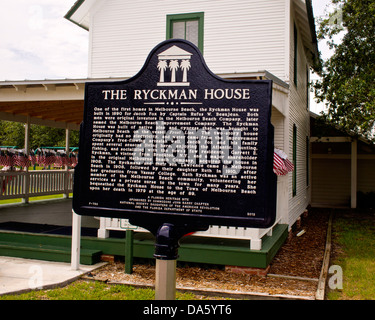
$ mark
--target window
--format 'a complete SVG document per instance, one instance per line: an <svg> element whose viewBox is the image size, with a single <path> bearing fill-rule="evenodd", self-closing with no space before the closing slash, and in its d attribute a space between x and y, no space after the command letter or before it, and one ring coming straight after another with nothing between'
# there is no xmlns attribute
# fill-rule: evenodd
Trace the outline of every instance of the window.
<svg viewBox="0 0 375 320"><path fill-rule="evenodd" d="M292 181L292 188L293 196L296 196L297 192L297 128L295 124L293 124L293 161L294 167Z"/></svg>
<svg viewBox="0 0 375 320"><path fill-rule="evenodd" d="M194 44L203 52L203 38L204 12L199 12L197 13L178 14L172 15L167 15L167 33L166 35L167 39L171 39L176 38L188 40Z"/></svg>
<svg viewBox="0 0 375 320"><path fill-rule="evenodd" d="M310 149L310 140L308 136L306 136L306 186L308 187L310 183L309 178L309 165Z"/></svg>
<svg viewBox="0 0 375 320"><path fill-rule="evenodd" d="M297 87L297 82L298 64L298 34L296 24L294 24L294 83Z"/></svg>
<svg viewBox="0 0 375 320"><path fill-rule="evenodd" d="M309 110L310 106L310 69L308 65L306 68L306 107L307 111Z"/></svg>

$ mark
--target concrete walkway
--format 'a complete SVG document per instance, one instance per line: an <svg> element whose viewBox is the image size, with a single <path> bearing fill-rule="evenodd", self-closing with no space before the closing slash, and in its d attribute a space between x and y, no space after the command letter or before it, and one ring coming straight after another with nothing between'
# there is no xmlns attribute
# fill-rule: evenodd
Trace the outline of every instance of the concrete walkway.
<svg viewBox="0 0 375 320"><path fill-rule="evenodd" d="M63 226L72 226L72 199L64 199L58 199L39 201L35 201L25 204L18 203L5 205L0 205L0 223L10 221L28 223L35 223L56 225ZM82 227L99 228L99 219L89 216L82 216Z"/></svg>
<svg viewBox="0 0 375 320"><path fill-rule="evenodd" d="M82 275L91 271L101 266L106 263L99 263L95 265L80 265L80 270L76 271L72 270L70 263L55 262L27 259L0 256L0 295L24 292L40 288L45 289L67 284L77 279ZM27 204L0 205L0 223L13 221L17 222L47 224L62 226L72 226L72 199L61 199L60 200L38 201ZM99 220L92 217L82 217L82 227L99 228Z"/></svg>
<svg viewBox="0 0 375 320"><path fill-rule="evenodd" d="M17 258L0 256L0 295L25 292L35 289L47 289L59 286L65 285L77 279L84 274L89 272L105 264L104 262L89 266L85 265L80 265L80 270L76 271L72 270L70 263L53 262L37 260Z"/></svg>

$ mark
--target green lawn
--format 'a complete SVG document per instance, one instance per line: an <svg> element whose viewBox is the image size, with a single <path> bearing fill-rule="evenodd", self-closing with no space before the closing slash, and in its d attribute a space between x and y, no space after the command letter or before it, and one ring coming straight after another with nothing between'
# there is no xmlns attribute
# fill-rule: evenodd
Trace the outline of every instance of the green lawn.
<svg viewBox="0 0 375 320"><path fill-rule="evenodd" d="M56 194L54 195L38 196L29 198L29 202L35 201L55 199L62 199L64 195L62 194ZM20 198L18 199L12 199L0 200L0 205L2 204L21 203L22 201L22 199ZM70 198L73 196L72 192L69 196Z"/></svg>
<svg viewBox="0 0 375 320"><path fill-rule="evenodd" d="M336 216L334 220L333 230L334 254L332 258L331 265L337 265L342 268L343 280L343 289L328 291L328 299L335 300L375 300L375 217L374 213L368 214L359 214L342 215Z"/></svg>
<svg viewBox="0 0 375 320"><path fill-rule="evenodd" d="M154 300L155 296L155 291L152 289L140 289L125 285L117 285L107 284L103 282L95 281L88 281L80 280L62 288L47 290L37 290L22 294L16 295L8 295L0 296L0 300ZM181 293L177 292L176 297L177 300L194 300L198 298L190 293Z"/></svg>

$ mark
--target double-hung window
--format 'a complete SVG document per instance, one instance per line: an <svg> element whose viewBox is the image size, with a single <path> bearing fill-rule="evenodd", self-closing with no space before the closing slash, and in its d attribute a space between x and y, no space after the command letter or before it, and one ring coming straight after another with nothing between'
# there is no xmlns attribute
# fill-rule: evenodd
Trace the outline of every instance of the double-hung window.
<svg viewBox="0 0 375 320"><path fill-rule="evenodd" d="M293 124L293 160L294 168L292 178L292 193L293 197L296 196L297 192L297 128L295 124Z"/></svg>
<svg viewBox="0 0 375 320"><path fill-rule="evenodd" d="M294 24L294 73L293 77L294 76L293 80L296 87L297 87L298 75L298 33L296 24Z"/></svg>
<svg viewBox="0 0 375 320"><path fill-rule="evenodd" d="M172 39L176 38L188 40L194 44L203 52L203 38L204 12L200 12L196 13L176 14L167 15L167 30L166 39Z"/></svg>

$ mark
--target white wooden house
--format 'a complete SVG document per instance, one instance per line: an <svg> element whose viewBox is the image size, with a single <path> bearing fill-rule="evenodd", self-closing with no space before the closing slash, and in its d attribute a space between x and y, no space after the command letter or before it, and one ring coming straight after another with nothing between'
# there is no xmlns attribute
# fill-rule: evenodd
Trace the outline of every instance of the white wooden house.
<svg viewBox="0 0 375 320"><path fill-rule="evenodd" d="M67 19L89 31L88 77L106 79L110 78L121 79L132 77L141 69L151 49L164 40L171 38L184 38L196 44L202 52L208 66L215 74L227 79L273 79L273 104L271 120L275 128L275 147L284 150L295 166L295 170L287 175L278 177L277 223L288 224L290 228L308 206L311 198L309 153L310 137L309 94L308 87L310 68L318 53L311 0L188 0L184 1L168 0L161 1L145 0L132 1L122 0L78 0L66 15ZM271 234L272 230L249 229L245 231L227 231L221 233L230 233L235 236L251 239L251 249L262 249L262 238L266 233ZM119 223L102 219L101 236L105 236L108 229L119 228ZM216 227L215 235L220 234Z"/></svg>

